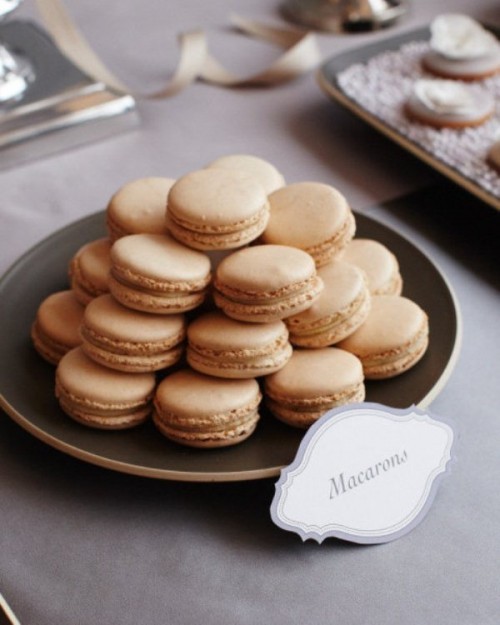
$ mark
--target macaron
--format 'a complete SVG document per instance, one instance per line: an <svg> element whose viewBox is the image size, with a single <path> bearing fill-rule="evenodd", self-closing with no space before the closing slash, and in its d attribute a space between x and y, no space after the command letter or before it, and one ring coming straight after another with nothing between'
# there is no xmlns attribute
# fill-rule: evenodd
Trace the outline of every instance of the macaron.
<svg viewBox="0 0 500 625"><path fill-rule="evenodd" d="M210 261L206 255L186 247L168 235L135 234L118 239L111 248L111 267L109 281L109 287L112 295L124 306L146 312L162 314L174 314L193 309L203 303L211 277Z"/></svg>
<svg viewBox="0 0 500 625"><path fill-rule="evenodd" d="M500 140L493 143L489 149L487 155L487 163L500 174Z"/></svg>
<svg viewBox="0 0 500 625"><path fill-rule="evenodd" d="M95 299L88 304L84 313L81 328L82 346L85 353L93 360L105 366L122 371L134 372L155 371L169 367L178 362L183 353L182 343L185 337L186 329L185 317L181 314L161 315L137 311L123 306L108 293Z"/></svg>
<svg viewBox="0 0 500 625"><path fill-rule="evenodd" d="M36 351L47 361L56 366L64 354L81 344L82 340L79 331L85 308L77 299L73 290L64 290L52 294L43 300L39 306L31 330L31 338Z"/></svg>
<svg viewBox="0 0 500 625"><path fill-rule="evenodd" d="M364 271L367 281L369 290L372 295L400 295L403 287L403 280L401 275L398 261L396 257L385 245L378 241L371 239L354 239L347 245L341 259L356 266Z"/></svg>
<svg viewBox="0 0 500 625"><path fill-rule="evenodd" d="M171 178L159 177L148 177L134 180L124 185L111 197L106 210L106 222L110 238L113 242L120 237L132 234L148 233L155 234L166 234L165 213L168 193L175 181Z"/></svg>
<svg viewBox="0 0 500 625"><path fill-rule="evenodd" d="M478 126L486 122L495 113L495 100L491 92L477 85L472 85L451 80L439 79L421 79L416 81L405 105L406 114L412 120L438 129L443 128L461 129Z"/></svg>
<svg viewBox="0 0 500 625"><path fill-rule="evenodd" d="M190 366L197 371L213 376L227 378L251 378L269 374L282 368L291 357L292 348L288 338L288 330L283 321L279 320L273 322L260 324L244 322L229 318L220 312L209 312L199 317L189 324L187 332L188 341L187 360Z"/></svg>
<svg viewBox="0 0 500 625"><path fill-rule="evenodd" d="M319 298L307 310L286 319L286 324L290 332L290 342L294 345L303 347L316 348L326 347L339 342L357 329L367 318L370 308L370 296L364 272L356 266L340 260L334 260L318 270L318 275L324 283L324 289Z"/></svg>
<svg viewBox="0 0 500 625"><path fill-rule="evenodd" d="M77 299L84 305L88 304L92 299L102 294L109 292L108 280L111 262L110 257L111 242L107 237L95 240L84 245L77 251L70 261L69 266L69 275L71 286Z"/></svg>
<svg viewBox="0 0 500 625"><path fill-rule="evenodd" d="M268 195L285 184L285 179L281 172L271 163L264 159L252 155L242 154L234 154L220 157L210 163L207 167L213 167L231 170L240 170L255 178L262 186Z"/></svg>
<svg viewBox="0 0 500 625"><path fill-rule="evenodd" d="M237 444L245 440L253 433L259 419L258 407L262 398L259 386L255 379L233 380L211 377L188 369L184 369L168 376L159 384L155 395L153 420L159 431L169 439L187 446L202 448L218 448Z"/></svg>
<svg viewBox="0 0 500 625"><path fill-rule="evenodd" d="M74 420L86 426L101 429L123 429L135 426L145 421L151 412L156 380L154 373L126 373L105 367L88 358L80 346L68 352L60 361L57 367L55 393L63 411Z"/></svg>
<svg viewBox="0 0 500 625"><path fill-rule="evenodd" d="M264 323L286 318L310 307L323 290L323 283L317 274L314 261L311 256L302 250L288 246L276 245L256 245L237 251L223 259L215 272L213 297L215 304L225 312L229 317L243 321Z"/></svg>
<svg viewBox="0 0 500 625"><path fill-rule="evenodd" d="M353 237L355 232L355 219L345 197L335 188L326 184L315 182L299 182L282 187L269 196L270 216L268 224L260 239L261 243L293 246L308 252L314 259L318 268L327 263L341 251Z"/></svg>
<svg viewBox="0 0 500 625"><path fill-rule="evenodd" d="M290 360L284 368L266 377L264 389L266 405L275 417L292 426L306 429L328 410L347 404L364 401L365 391L362 366L358 358L352 354L335 347L327 347L322 349L308 350L295 350Z"/></svg>
<svg viewBox="0 0 500 625"><path fill-rule="evenodd" d="M400 296L382 295L372 297L372 303L370 313L365 323L346 339L340 342L337 346L356 355L362 361L365 378L370 379L383 379L393 377L408 370L418 363L427 350L429 339L428 317L418 304L407 298Z"/></svg>
<svg viewBox="0 0 500 625"><path fill-rule="evenodd" d="M249 243L258 237L266 227L269 216L269 207L265 190L259 182L243 171L214 167L192 172L178 179L168 194L166 218L168 229L174 237L189 247L201 250L221 250L238 248Z"/></svg>
<svg viewBox="0 0 500 625"><path fill-rule="evenodd" d="M486 29L478 22L467 15L451 13L439 15L431 24L430 28L431 32L430 49L423 55L422 62L424 69L437 76L447 78L468 81L481 80L500 72L500 44L494 34Z"/></svg>

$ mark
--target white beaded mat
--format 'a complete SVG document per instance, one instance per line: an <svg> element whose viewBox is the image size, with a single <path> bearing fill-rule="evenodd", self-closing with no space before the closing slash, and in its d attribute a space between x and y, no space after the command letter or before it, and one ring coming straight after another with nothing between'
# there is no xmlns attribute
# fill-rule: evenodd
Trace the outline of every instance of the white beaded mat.
<svg viewBox="0 0 500 625"><path fill-rule="evenodd" d="M338 74L338 82L344 93L364 109L438 159L478 185L495 197L500 197L500 175L486 163L486 155L493 142L500 140L500 74L476 83L467 83L478 89L486 89L495 96L496 112L492 118L480 126L457 130L445 128L437 129L411 121L404 114L403 106L412 89L414 83L417 79L432 77L420 67L422 55L430 48L428 42L412 42L402 46L399 50L382 52L363 64L354 64Z"/></svg>

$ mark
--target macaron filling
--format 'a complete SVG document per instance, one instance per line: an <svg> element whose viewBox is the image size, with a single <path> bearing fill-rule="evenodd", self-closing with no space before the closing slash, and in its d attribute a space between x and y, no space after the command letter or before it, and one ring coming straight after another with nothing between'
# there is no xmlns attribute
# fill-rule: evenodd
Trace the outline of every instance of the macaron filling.
<svg viewBox="0 0 500 625"><path fill-rule="evenodd" d="M201 229L189 228L180 224L170 213L167 218L167 225L172 235L185 243L197 249L211 250L222 249L229 249L241 246L254 240L261 234L267 225L269 214L267 206L260 211L250 220L229 225L223 229L217 228L218 229L200 226Z"/></svg>
<svg viewBox="0 0 500 625"><path fill-rule="evenodd" d="M266 393L267 397L266 404L274 415L281 420L291 425L298 427L308 427L326 412L331 409L347 404L361 402L365 399L365 388L363 383L358 383L344 389L337 393L320 397L297 399L291 400L284 396L278 395L267 389Z"/></svg>
<svg viewBox="0 0 500 625"><path fill-rule="evenodd" d="M282 367L289 359L292 353L292 349L287 335L278 339L265 348L237 350L218 350L208 349L190 342L187 349L187 362L195 369L208 374L226 376L232 374L242 374L265 375Z"/></svg>
<svg viewBox="0 0 500 625"><path fill-rule="evenodd" d="M225 284L215 281L214 300L217 306L223 309L229 316L251 321L267 321L271 319L283 319L293 314L301 311L309 307L321 293L323 289L323 283L317 275L297 284L293 284L278 291L273 291L266 293L248 293L232 288L228 288Z"/></svg>
<svg viewBox="0 0 500 625"><path fill-rule="evenodd" d="M310 347L323 347L342 340L357 329L366 318L370 308L370 298L367 289L363 289L355 300L342 309L328 316L319 318L311 322L303 322L299 316L290 318L286 320L290 333L290 341L297 346Z"/></svg>

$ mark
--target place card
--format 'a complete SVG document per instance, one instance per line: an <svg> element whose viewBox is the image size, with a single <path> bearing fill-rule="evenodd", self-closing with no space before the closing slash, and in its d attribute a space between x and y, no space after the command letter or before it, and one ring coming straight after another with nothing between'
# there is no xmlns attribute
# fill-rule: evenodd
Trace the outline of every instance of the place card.
<svg viewBox="0 0 500 625"><path fill-rule="evenodd" d="M429 511L442 477L449 472L454 436L453 428L449 423L413 406L403 410L372 403L361 403L342 407L328 412L309 428L303 439L293 463L282 470L271 507L272 520L281 528L298 533L303 540L313 539L320 543L327 537L335 537L357 543L385 543L401 537L417 526Z"/></svg>

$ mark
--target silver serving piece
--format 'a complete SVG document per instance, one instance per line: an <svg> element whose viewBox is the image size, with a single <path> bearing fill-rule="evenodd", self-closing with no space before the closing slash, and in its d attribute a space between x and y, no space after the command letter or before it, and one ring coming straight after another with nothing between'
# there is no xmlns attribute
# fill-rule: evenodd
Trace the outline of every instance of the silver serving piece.
<svg viewBox="0 0 500 625"><path fill-rule="evenodd" d="M391 25L407 11L407 1L403 0L285 0L281 8L286 17L302 25L318 30L333 32L355 32L372 30Z"/></svg>
<svg viewBox="0 0 500 625"><path fill-rule="evenodd" d="M0 40L0 104L17 99L22 96L28 86L28 82L33 78L33 72L31 64L24 58L18 55ZM18 7L22 0L0 0L0 21L3 21L8 14Z"/></svg>
<svg viewBox="0 0 500 625"><path fill-rule="evenodd" d="M0 0L0 169L13 166L26 161L103 138L138 125L138 117L134 98L128 94L116 93L112 89L88 76L64 56L44 30L32 22L23 20L4 20L23 0Z"/></svg>

